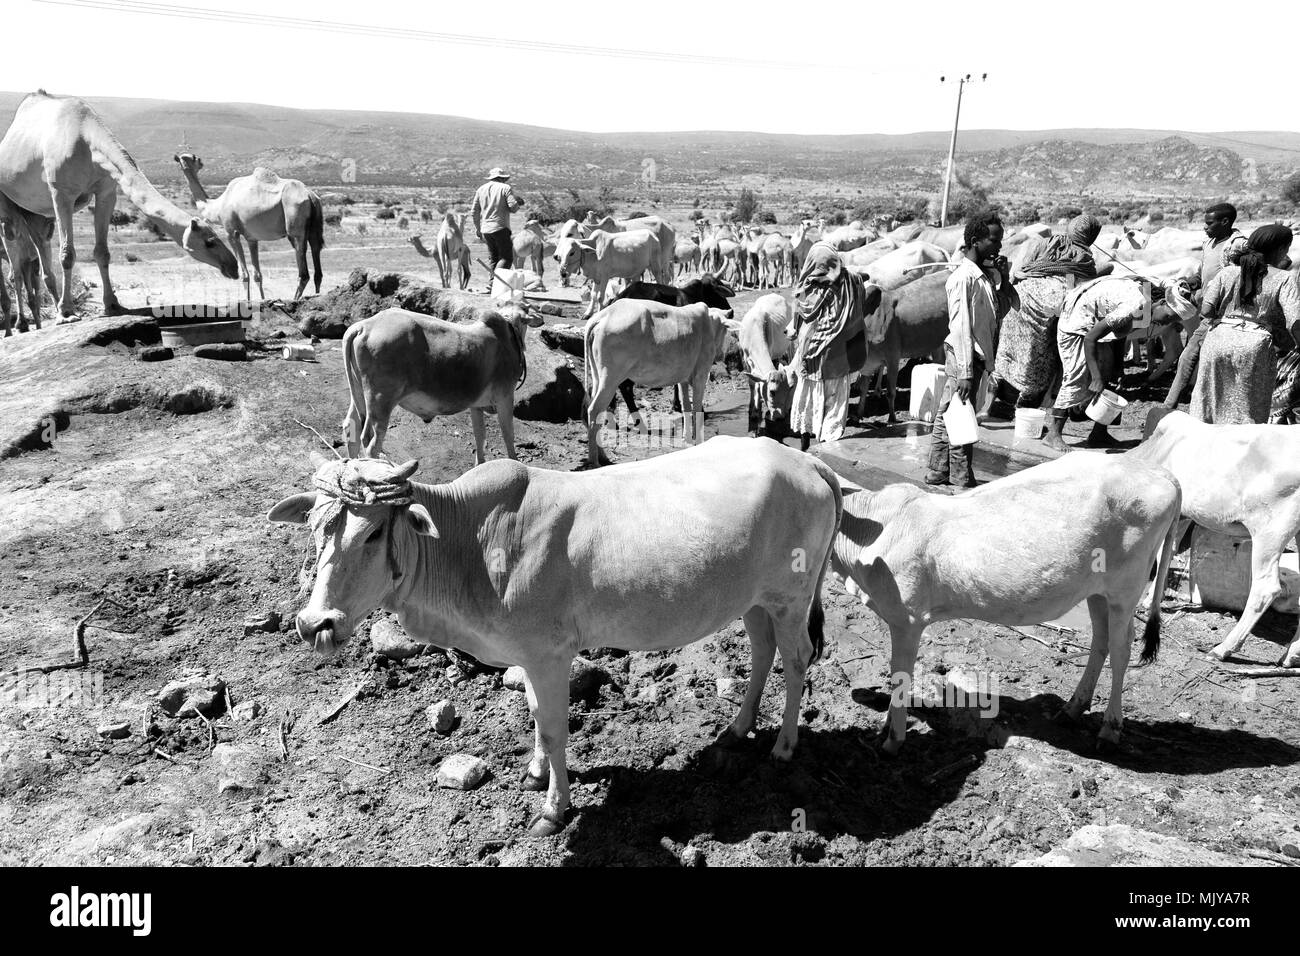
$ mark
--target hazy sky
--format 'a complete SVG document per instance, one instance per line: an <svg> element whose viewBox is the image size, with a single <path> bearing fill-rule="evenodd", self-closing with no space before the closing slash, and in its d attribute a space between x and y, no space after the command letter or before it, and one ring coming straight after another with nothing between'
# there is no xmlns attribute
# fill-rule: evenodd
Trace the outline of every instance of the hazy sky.
<svg viewBox="0 0 1300 956"><path fill-rule="evenodd" d="M949 128L956 90L939 75L988 72L988 81L966 88L961 125L968 128L1136 127L1197 130L1295 129L1290 57L1266 52L1260 31L1293 36L1300 17L1295 5L1250 6L1248 22L1223 3L1088 0L1084 3L824 0L820 3L669 0L618 3L611 0L433 0L315 0L310 4L255 0L197 0L198 4L229 11L372 25L401 35L382 36L191 19L15 0L5 0L7 42L0 57L0 89L212 101L247 101L298 107L431 112L587 130L733 129L804 133L902 132ZM431 31L610 49L634 49L748 62L653 62L561 52L479 47L411 39L410 31ZM1240 28L1250 57L1227 46ZM1219 56L1223 79L1205 79ZM111 7L120 0L90 0Z"/></svg>

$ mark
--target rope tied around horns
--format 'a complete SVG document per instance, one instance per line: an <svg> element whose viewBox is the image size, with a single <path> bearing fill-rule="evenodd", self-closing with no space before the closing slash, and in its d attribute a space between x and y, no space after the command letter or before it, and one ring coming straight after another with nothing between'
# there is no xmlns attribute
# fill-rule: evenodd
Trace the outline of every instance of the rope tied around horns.
<svg viewBox="0 0 1300 956"><path fill-rule="evenodd" d="M317 505L321 512L312 524L328 528L346 506L384 506L399 507L413 504L414 498L410 476L418 469L419 463L415 459L399 466L382 459L342 459L324 462L313 476L313 488L329 499Z"/></svg>

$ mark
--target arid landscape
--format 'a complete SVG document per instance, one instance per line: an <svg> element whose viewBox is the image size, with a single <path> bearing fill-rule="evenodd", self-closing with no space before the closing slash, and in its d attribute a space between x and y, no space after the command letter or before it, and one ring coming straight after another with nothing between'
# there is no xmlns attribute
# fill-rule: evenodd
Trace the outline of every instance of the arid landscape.
<svg viewBox="0 0 1300 956"><path fill-rule="evenodd" d="M1233 666L1205 659L1238 616L1191 605L1186 582L1166 594L1164 645L1158 662L1128 672L1123 748L1103 757L1094 748L1108 677L1090 714L1075 727L1054 720L1088 655L1087 617L1020 629L960 620L927 631L906 747L891 759L874 742L890 697L888 629L836 581L825 587L827 656L809 672L796 759L786 767L768 758L785 692L779 675L768 681L756 738L726 750L713 742L732 719L749 677L749 648L740 621L679 652L594 652L575 675L569 719L574 818L558 837L525 836L541 796L519 787L534 737L525 696L499 670L436 649L382 646L368 633L386 618L377 613L336 658L317 658L293 629L313 551L309 533L266 521L273 503L308 486L316 465L333 456L348 400L338 339L306 339L298 322L315 307L344 314L358 302L390 301L395 289L438 284L437 269L408 240L434 234L443 211L463 208L487 165L511 165L525 201L561 208L589 201L662 215L685 233L697 214L720 219L748 185L784 232L803 213L895 212L889 197L934 197L945 141L940 133L897 138L747 139L744 134L629 134L603 154L577 134L447 120L443 125L377 113L369 124L289 110L107 100L102 111L152 178L180 205L189 202L170 154L184 144L202 154L215 186L259 163L303 179L323 196L327 217L322 298L287 303L298 275L287 243L267 244L261 259L268 297L248 323L242 361L210 360L181 345L166 362L141 358L186 305L233 308L241 288L128 220L110 234L113 276L126 316L102 316L88 213L77 214L79 321L59 324L47 302L43 329L0 340L0 549L6 560L0 614L0 864L124 865L983 865L1156 862L1178 865L1296 865L1300 860L1300 680L1243 677L1240 666L1273 664L1294 634L1296 617L1270 611ZM1261 222L1293 211L1279 191L1297 134L1228 134L1197 139L1138 131L1054 131L1035 140L987 131L962 168L966 183L1013 212L1079 204L1117 210L1109 227L1193 222L1206 200L1233 195ZM449 482L474 463L468 414L423 421L399 410L384 451L395 461L419 459L419 482ZM515 422L520 460L538 469L577 470L586 460L586 428L541 398ZM705 435L745 435L746 376L719 364L707 389ZM550 349L530 330L531 387L559 391L583 381L582 359ZM1132 403L1115 435L1131 448L1158 393L1133 365L1125 385ZM480 757L490 774L475 790L439 788L438 767L454 753ZM567 300L547 323L579 322L575 290L560 293L554 262L546 262L549 296ZM630 439L610 447L615 462L669 452ZM878 399L848 437L880 434L887 410ZM896 470L919 479L926 438ZM81 633L89 661L78 669L28 670L75 660ZM450 700L455 718L439 732L428 711ZM285 344L312 344L314 361L286 361ZM499 428L488 416L488 457L504 456ZM352 155L359 182L342 183L332 168ZM646 395L653 414L670 416L668 390ZM637 180L645 156L657 156L658 181ZM739 317L761 293L746 288L732 302ZM969 705L972 686L994 690L982 707ZM471 292L485 290L484 271L475 264ZM571 166L575 151L599 170Z"/></svg>

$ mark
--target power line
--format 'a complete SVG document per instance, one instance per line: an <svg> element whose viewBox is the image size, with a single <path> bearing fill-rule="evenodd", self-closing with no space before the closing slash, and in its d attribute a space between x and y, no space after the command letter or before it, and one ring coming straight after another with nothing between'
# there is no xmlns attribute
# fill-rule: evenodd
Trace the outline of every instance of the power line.
<svg viewBox="0 0 1300 956"><path fill-rule="evenodd" d="M788 70L820 69L826 66L819 63L772 60L757 60L734 57L688 54L675 52L583 46L574 44L457 34L364 24L159 3L146 0L33 0L38 3L124 13L256 26L268 26L444 44L496 48L597 57L716 66L747 67Z"/></svg>

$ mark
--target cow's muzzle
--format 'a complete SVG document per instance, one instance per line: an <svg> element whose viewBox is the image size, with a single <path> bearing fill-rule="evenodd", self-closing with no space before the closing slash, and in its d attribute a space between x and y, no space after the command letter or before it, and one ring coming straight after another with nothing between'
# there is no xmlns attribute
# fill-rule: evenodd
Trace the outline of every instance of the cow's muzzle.
<svg viewBox="0 0 1300 956"><path fill-rule="evenodd" d="M301 638L312 646L313 650L325 656L333 655L346 641L348 634L342 613L332 611L314 612L304 610L296 616L296 627Z"/></svg>

